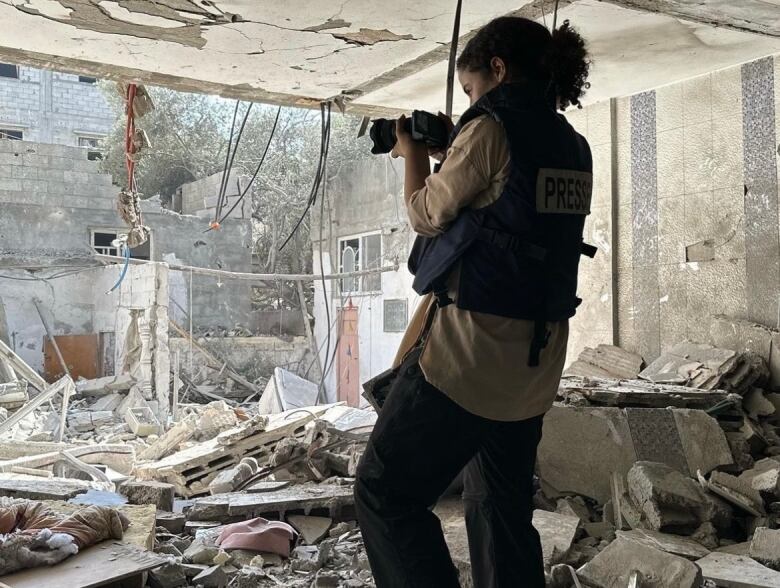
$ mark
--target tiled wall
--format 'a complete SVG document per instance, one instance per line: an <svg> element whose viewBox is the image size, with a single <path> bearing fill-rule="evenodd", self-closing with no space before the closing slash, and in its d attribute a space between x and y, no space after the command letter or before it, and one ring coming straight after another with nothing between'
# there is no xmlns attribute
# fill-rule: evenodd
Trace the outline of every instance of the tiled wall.
<svg viewBox="0 0 780 588"><path fill-rule="evenodd" d="M719 313L777 326L780 296L780 257L777 154L778 59L770 57L615 101L616 123L610 133L616 147L614 203L616 208L615 247L604 256L615 255L616 274L616 342L651 359L680 340L708 341L711 316ZM606 318L601 297L605 280L594 276L586 259L583 263L580 292L585 301L573 324L569 361L573 360L583 345L611 341L612 322ZM600 120L609 105L596 104L569 118L598 147L590 120ZM588 223L591 241L600 220L595 208ZM698 242L704 245L698 252L685 250ZM596 186L604 185L596 166Z"/></svg>

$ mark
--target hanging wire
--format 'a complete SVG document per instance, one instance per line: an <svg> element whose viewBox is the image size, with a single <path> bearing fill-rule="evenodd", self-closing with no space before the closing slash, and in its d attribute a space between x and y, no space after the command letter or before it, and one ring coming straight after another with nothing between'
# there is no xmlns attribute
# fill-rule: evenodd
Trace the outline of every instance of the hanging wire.
<svg viewBox="0 0 780 588"><path fill-rule="evenodd" d="M130 261L130 248L125 241L124 248L124 259L125 257L123 268L117 281L113 286L107 293L108 294L112 293L119 288L126 276L129 267Z"/></svg>
<svg viewBox="0 0 780 588"><path fill-rule="evenodd" d="M228 168L232 146L233 146L233 140L235 129L235 125L239 108L240 102L237 100L235 105L228 142L223 170L223 174L221 180L218 195L218 205L223 191L223 189L227 181L228 173ZM211 224L212 228L218 219L218 214L216 214L214 223Z"/></svg>
<svg viewBox="0 0 780 588"><path fill-rule="evenodd" d="M263 164L275 133L280 116L281 110L281 105L278 109L277 114L262 156L249 182L242 192L237 200L224 216L218 220L219 224L223 223L238 206L242 202L244 198L256 179Z"/></svg>
<svg viewBox="0 0 780 588"><path fill-rule="evenodd" d="M242 122L230 157L228 166L223 176L221 192L218 199L215 217L214 219L219 219L223 208L227 198L226 194L230 173L231 175L236 154L251 110L254 103L250 102L244 114ZM219 228L219 221L215 220L216 224L215 228Z"/></svg>

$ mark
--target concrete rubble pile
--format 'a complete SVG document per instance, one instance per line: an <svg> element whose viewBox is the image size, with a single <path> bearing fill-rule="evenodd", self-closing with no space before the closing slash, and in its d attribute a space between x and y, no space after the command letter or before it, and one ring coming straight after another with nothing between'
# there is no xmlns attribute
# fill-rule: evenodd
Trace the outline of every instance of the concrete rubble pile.
<svg viewBox="0 0 780 588"><path fill-rule="evenodd" d="M601 588L613 586L693 587L706 586L780 586L780 385L773 343L780 334L763 326L716 316L709 343L682 342L645 367L640 356L606 344L584 351L565 373L556 403L547 416L538 459L539 488L536 507L579 518L581 526L567 551L556 554L550 569L550 584L558 588L580 585Z"/></svg>

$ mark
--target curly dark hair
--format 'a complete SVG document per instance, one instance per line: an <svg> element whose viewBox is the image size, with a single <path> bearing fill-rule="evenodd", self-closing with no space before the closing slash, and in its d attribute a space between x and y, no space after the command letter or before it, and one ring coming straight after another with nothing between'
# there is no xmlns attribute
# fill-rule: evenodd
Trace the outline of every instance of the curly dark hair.
<svg viewBox="0 0 780 588"><path fill-rule="evenodd" d="M587 79L591 63L585 41L579 33L566 21L551 33L546 27L534 21L520 17L498 17L482 27L466 45L457 61L457 68L472 71L489 71L491 58L500 57L506 65L509 79L529 79L549 82L558 100L558 107L564 110L571 105L581 108L580 100L586 89L590 87Z"/></svg>

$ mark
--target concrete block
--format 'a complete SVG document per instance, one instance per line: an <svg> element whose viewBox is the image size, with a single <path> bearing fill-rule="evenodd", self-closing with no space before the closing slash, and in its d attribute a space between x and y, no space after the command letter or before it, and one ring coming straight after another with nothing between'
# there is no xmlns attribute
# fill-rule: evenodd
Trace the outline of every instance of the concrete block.
<svg viewBox="0 0 780 588"><path fill-rule="evenodd" d="M774 571L745 556L735 555L727 553L714 552L696 562L702 571L703 579L712 580L718 587L727 588L775 588L780 585L780 573Z"/></svg>
<svg viewBox="0 0 780 588"><path fill-rule="evenodd" d="M748 553L751 558L768 567L775 570L780 570L780 530L771 529L764 527L759 527L755 532L750 544Z"/></svg>
<svg viewBox="0 0 780 588"><path fill-rule="evenodd" d="M148 582L151 588L178 588L187 584L187 579L181 565L177 563L168 563L149 572Z"/></svg>
<svg viewBox="0 0 780 588"><path fill-rule="evenodd" d="M119 491L121 494L127 497L130 504L153 504L160 510L169 512L173 511L174 495L174 486L170 484L151 481L134 481L132 482L126 482L120 486Z"/></svg>
<svg viewBox="0 0 780 588"><path fill-rule="evenodd" d="M627 482L629 494L633 502L643 512L643 518L652 530L684 533L693 531L710 518L710 508L705 494L697 482L664 464L649 462L638 462L628 471Z"/></svg>
<svg viewBox="0 0 780 588"><path fill-rule="evenodd" d="M710 553L710 550L693 540L682 536L667 534L645 529L635 529L628 531L617 531L617 537L626 538L659 550L691 560L701 559Z"/></svg>
<svg viewBox="0 0 780 588"><path fill-rule="evenodd" d="M199 585L205 588L223 588L227 586L228 582L228 577L221 566L212 566L202 572L196 576L192 580L195 585Z"/></svg>
<svg viewBox="0 0 780 588"><path fill-rule="evenodd" d="M653 578L652 586L659 588L698 588L701 583L701 572L695 564L685 559L624 537L619 537L578 571L578 575L587 585L599 588L612 588L618 586L628 586L632 572L639 572L641 576L639 585L644 585L643 578Z"/></svg>

